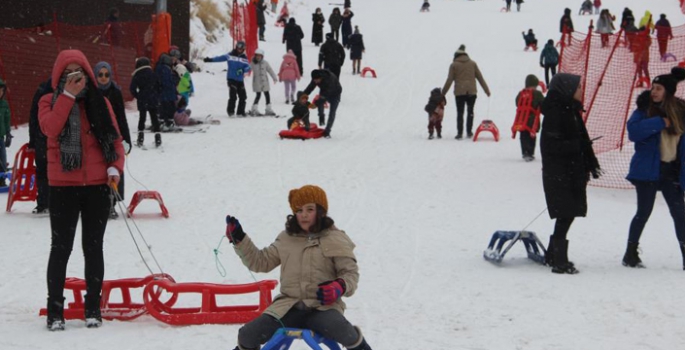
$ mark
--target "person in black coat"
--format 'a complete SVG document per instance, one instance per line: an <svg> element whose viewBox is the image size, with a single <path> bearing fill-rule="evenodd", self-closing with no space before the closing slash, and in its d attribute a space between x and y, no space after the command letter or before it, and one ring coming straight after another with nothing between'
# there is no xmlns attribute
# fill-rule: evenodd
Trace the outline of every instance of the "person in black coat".
<svg viewBox="0 0 685 350"><path fill-rule="evenodd" d="M161 144L160 126L158 117L159 103L159 95L160 87L156 76L151 67L150 60L144 56L136 60L135 69L129 89L131 94L137 101L137 107L139 112L138 131L138 136L136 146L142 147L144 142L144 133L147 115L148 111L149 112L152 125L152 129L155 133L155 137Z"/></svg>
<svg viewBox="0 0 685 350"><path fill-rule="evenodd" d="M352 60L353 70L353 75L360 73L360 68L361 64L362 54L365 50L363 39L363 37L359 30L358 26L355 26L354 34L351 35L349 39L350 53L350 59Z"/></svg>
<svg viewBox="0 0 685 350"><path fill-rule="evenodd" d="M336 41L339 40L339 33L340 27L342 23L342 16L340 11L338 7L334 8L328 20L331 29L331 33Z"/></svg>
<svg viewBox="0 0 685 350"><path fill-rule="evenodd" d="M256 10L257 22L259 29L259 40L261 41L265 41L264 35L265 31L265 26L266 22L264 13L267 9L267 5L265 4L265 0L260 0L256 5Z"/></svg>
<svg viewBox="0 0 685 350"><path fill-rule="evenodd" d="M326 41L320 48L318 65L319 69L324 68L331 71L338 79L340 75L340 71L345 59L345 52L343 47L340 43L333 39L333 33L326 33Z"/></svg>
<svg viewBox="0 0 685 350"><path fill-rule="evenodd" d="M344 8L351 8L351 0L345 0L344 3Z"/></svg>
<svg viewBox="0 0 685 350"><path fill-rule="evenodd" d="M47 174L47 138L40 128L38 117L39 103L41 97L45 95L54 93L52 86L52 81L50 77L46 82L42 82L34 95L31 106L29 124L29 138L28 149L35 152L36 177L35 178L37 189L37 205L32 212L34 214L47 214L49 205L49 188Z"/></svg>
<svg viewBox="0 0 685 350"><path fill-rule="evenodd" d="M599 178L601 170L593 150L591 141L581 115L583 108L581 101L582 97L581 78L576 75L561 73L554 76L550 84L548 93L542 104L541 110L544 115L542 126L540 146L542 157L543 186L550 218L556 219L554 232L550 239L545 258L546 263L552 267L552 272L574 274L578 272L573 263L568 260L568 246L567 233L575 217L585 217L587 212L586 188L591 173L594 178Z"/></svg>
<svg viewBox="0 0 685 350"><path fill-rule="evenodd" d="M312 42L318 47L323 41L323 27L325 22L325 18L321 11L321 8L317 8L315 13L312 16L313 27L312 30Z"/></svg>
<svg viewBox="0 0 685 350"><path fill-rule="evenodd" d="M291 49L297 58L297 61L300 72L303 72L302 53L302 45L301 41L304 37L303 31L300 26L296 24L295 18L290 18L287 25L284 29L282 42L286 44L286 53Z"/></svg>
<svg viewBox="0 0 685 350"><path fill-rule="evenodd" d="M352 27L351 20L354 15L352 11L346 8L342 15L342 42L344 48L349 48L349 37L352 33Z"/></svg>
<svg viewBox="0 0 685 350"><path fill-rule="evenodd" d="M565 34L566 34L567 38L567 41L568 45L571 45L571 35L574 31L574 28L573 23L571 17L571 9L567 8L564 10L564 14L561 18L560 23L560 33Z"/></svg>
<svg viewBox="0 0 685 350"><path fill-rule="evenodd" d="M326 125L324 132L324 137L329 138L336 115L337 109L341 98L342 88L336 75L327 70L318 69L311 72L311 76L312 80L304 91L305 94L310 95L317 86L319 87L319 98L316 102L318 108L318 112L320 125ZM329 104L329 116L328 123L325 122L324 106L327 101Z"/></svg>

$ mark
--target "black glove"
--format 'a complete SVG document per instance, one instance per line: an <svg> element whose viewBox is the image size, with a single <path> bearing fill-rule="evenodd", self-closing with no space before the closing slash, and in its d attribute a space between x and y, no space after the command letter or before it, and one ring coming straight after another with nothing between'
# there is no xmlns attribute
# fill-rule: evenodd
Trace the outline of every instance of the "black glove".
<svg viewBox="0 0 685 350"><path fill-rule="evenodd" d="M649 106L651 98L651 94L650 90L644 90L638 97L636 101L636 102L638 109L645 111L649 108Z"/></svg>
<svg viewBox="0 0 685 350"><path fill-rule="evenodd" d="M237 244L241 242L245 238L245 234L239 221L234 217L227 215L226 220L227 227L226 228L226 235L229 240L232 244Z"/></svg>
<svg viewBox="0 0 685 350"><path fill-rule="evenodd" d="M12 135L8 133L5 137L4 143L5 145L5 147L9 148L12 142L13 135L12 137Z"/></svg>
<svg viewBox="0 0 685 350"><path fill-rule="evenodd" d="M203 60L203 62L211 62L211 58L207 57L206 56Z"/></svg>

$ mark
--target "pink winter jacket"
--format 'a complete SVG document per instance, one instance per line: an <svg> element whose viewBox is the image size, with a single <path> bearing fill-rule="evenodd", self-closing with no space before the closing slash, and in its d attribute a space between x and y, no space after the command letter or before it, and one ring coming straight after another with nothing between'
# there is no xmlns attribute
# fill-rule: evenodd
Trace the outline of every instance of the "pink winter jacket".
<svg viewBox="0 0 685 350"><path fill-rule="evenodd" d="M53 107L52 103L53 94L46 94L39 100L39 122L41 130L48 138L47 152L48 168L48 178L50 186L83 186L107 184L108 180L107 169L111 166L115 167L122 175L125 158L121 136L114 143L118 159L110 165L106 163L100 146L94 135L90 131L90 126L83 103L80 103L82 155L82 165L80 169L64 172L60 160L60 152L59 137L66 123L75 100L63 94L58 97ZM52 88L56 89L63 71L70 63L75 63L81 66L88 76L91 83L97 83L91 67L83 53L77 50L64 50L58 55L52 71ZM120 134L115 115L109 102L106 98L111 120L118 133Z"/></svg>
<svg viewBox="0 0 685 350"><path fill-rule="evenodd" d="M300 80L301 76L301 72L299 71L299 67L297 63L297 59L292 50L289 50L288 53L283 56L283 60L278 74L280 81L287 81Z"/></svg>

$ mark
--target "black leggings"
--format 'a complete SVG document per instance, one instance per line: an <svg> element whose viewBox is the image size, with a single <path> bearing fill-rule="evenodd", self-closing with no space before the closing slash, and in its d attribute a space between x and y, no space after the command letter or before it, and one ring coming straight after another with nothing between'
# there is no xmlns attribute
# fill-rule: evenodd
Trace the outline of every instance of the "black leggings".
<svg viewBox="0 0 685 350"><path fill-rule="evenodd" d="M570 227L574 220L574 218L557 218L555 224L555 226L553 236L556 239L561 240L565 240Z"/></svg>
<svg viewBox="0 0 685 350"><path fill-rule="evenodd" d="M153 132L159 132L160 128L158 115L158 111L155 107L155 109L139 110L139 114L138 131L141 132L145 130L145 126L148 112L150 113L150 117L152 125Z"/></svg>
<svg viewBox="0 0 685 350"><path fill-rule="evenodd" d="M326 311L310 310L300 310L293 306L280 321L272 316L264 314L240 328L238 336L238 342L243 349L258 349L261 344L265 344L279 328L283 327L302 328L311 329L326 338L341 344L347 348L355 347L360 341L360 335L354 327L340 312L331 309Z"/></svg>
<svg viewBox="0 0 685 350"><path fill-rule="evenodd" d="M85 262L85 277L88 296L100 296L104 274L103 240L111 204L109 187L105 185L94 185L92 186L82 186L50 187L49 209L50 213L51 239L51 247L47 272L48 297L55 300L62 300L63 295L68 261L73 248L75 233L79 218L81 215L82 231L82 246Z"/></svg>
<svg viewBox="0 0 685 350"><path fill-rule="evenodd" d="M270 99L270 93L269 91L265 91L264 94L267 106L271 104ZM257 92L256 95L255 99L253 104L258 104L261 98L261 96L262 92Z"/></svg>

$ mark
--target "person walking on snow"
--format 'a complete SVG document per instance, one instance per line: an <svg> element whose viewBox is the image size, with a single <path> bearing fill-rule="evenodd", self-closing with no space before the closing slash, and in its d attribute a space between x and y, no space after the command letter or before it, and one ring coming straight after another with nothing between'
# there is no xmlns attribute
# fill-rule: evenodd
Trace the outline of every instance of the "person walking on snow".
<svg viewBox="0 0 685 350"><path fill-rule="evenodd" d="M358 26L355 26L354 34L351 35L349 39L350 54L350 58L352 62L353 70L352 75L360 74L360 70L362 55L365 51L365 45L364 47L363 37L359 30Z"/></svg>
<svg viewBox="0 0 685 350"><path fill-rule="evenodd" d="M554 232L551 236L545 257L545 265L552 266L552 273L567 274L574 274L578 272L573 263L568 260L568 245L567 234L575 217L585 217L587 213L586 187L591 173L593 179L600 176L601 170L593 150L591 141L581 115L583 109L582 102L582 88L580 76L563 73L554 76L541 109L543 117L540 146L542 157L542 169L543 187L550 219L556 219Z"/></svg>
<svg viewBox="0 0 685 350"><path fill-rule="evenodd" d="M159 82L160 92L160 98L161 120L163 121L162 132L171 131L173 127L173 117L175 112L178 81L174 81L178 76L172 70L172 58L167 53L161 54L158 62L155 68L155 74Z"/></svg>
<svg viewBox="0 0 685 350"><path fill-rule="evenodd" d="M318 65L319 69L323 68L329 70L339 79L340 71L345 59L345 51L342 45L334 39L331 33L326 33L326 42L321 47L319 51L319 56Z"/></svg>
<svg viewBox="0 0 685 350"><path fill-rule="evenodd" d="M316 8L316 12L312 16L313 27L312 28L312 42L318 47L323 41L323 29L325 21L325 18L321 11L321 8Z"/></svg>
<svg viewBox="0 0 685 350"><path fill-rule="evenodd" d="M562 33L562 41L564 34L567 38L567 44L571 46L571 41L572 33L574 32L574 28L573 23L571 17L571 10L568 8L566 8L562 17L560 21L560 33Z"/></svg>
<svg viewBox="0 0 685 350"><path fill-rule="evenodd" d="M476 79L484 91L489 98L491 94L489 88L482 75L476 62L470 59L468 55L465 51L465 45L460 45L454 56L454 59L449 68L448 76L442 90L442 94L446 95L453 83L457 110L457 134L455 139L460 140L463 138L464 125L464 110L465 104L467 109L467 124L466 129L468 138L474 136L472 132L474 115L474 108L477 96L477 92Z"/></svg>
<svg viewBox="0 0 685 350"><path fill-rule="evenodd" d="M510 12L511 10L511 6L512 0L505 0L506 6L506 12Z"/></svg>
<svg viewBox="0 0 685 350"><path fill-rule="evenodd" d="M147 115L149 111L152 126L152 130L155 134L155 142L158 147L162 142L160 131L160 126L158 116L159 106L159 97L158 92L159 88L159 84L151 67L150 61L146 56L136 59L135 68L129 89L131 94L136 100L139 113L138 130L138 134L136 146L143 147L144 139L144 133Z"/></svg>
<svg viewBox="0 0 685 350"><path fill-rule="evenodd" d="M247 96L244 84L244 75L249 72L251 68L245 53L245 42L239 40L234 49L229 54L217 56L212 58L206 57L202 60L205 62L227 62L228 66L227 75L227 84L229 88L229 99L227 109L227 113L229 117L233 117L235 112L236 100L238 100L237 115L241 117L245 117L245 108Z"/></svg>
<svg viewBox="0 0 685 350"><path fill-rule="evenodd" d="M262 92L265 95L266 103L265 115L272 116L275 114L271 106L270 91L269 76L273 79L274 83L278 83L278 78L268 62L264 58L264 50L260 49L257 49L251 63L251 69L253 72L253 90L256 94L256 96L250 114L254 116L258 116L262 114L258 111L258 105Z"/></svg>
<svg viewBox="0 0 685 350"><path fill-rule="evenodd" d="M334 40L339 41L339 32L341 24L343 19L339 8L335 7L337 8L334 8L328 20Z"/></svg>
<svg viewBox="0 0 685 350"><path fill-rule="evenodd" d="M442 138L441 134L442 128L442 122L444 115L444 109L446 105L446 101L445 97L442 93L440 88L434 88L431 92L428 102L424 109L428 114L428 127L429 135L428 139L430 140L434 138L434 131L437 131L437 138L440 139Z"/></svg>
<svg viewBox="0 0 685 350"><path fill-rule="evenodd" d="M660 57L664 57L668 51L668 41L673 39L672 29L670 23L666 18L666 14L661 14L659 21L656 22L655 27L658 44L659 47Z"/></svg>
<svg viewBox="0 0 685 350"><path fill-rule="evenodd" d="M241 327L238 333L238 344L234 350L257 350L271 338L278 329L285 327L310 329L328 339L341 344L348 350L372 350L358 326L353 326L344 316L345 304L341 298L352 296L357 289L359 278L357 258L353 252L355 245L346 233L335 226L333 220L328 215L328 203L326 193L319 186L307 185L299 189L290 190L288 200L293 213L287 217L285 228L270 246L259 250L246 233L236 217L226 216L227 227L226 235L245 266L253 272L269 272L280 266L280 293L264 313Z"/></svg>
<svg viewBox="0 0 685 350"><path fill-rule="evenodd" d="M285 87L286 103L288 104L296 102L295 95L297 83L301 78L301 72L297 64L297 59L292 50L289 50L287 54L285 54L278 73L279 81L284 83Z"/></svg>
<svg viewBox="0 0 685 350"><path fill-rule="evenodd" d="M602 47L607 47L609 43L609 36L612 35L615 28L613 22L617 18L611 14L608 9L601 10L600 16L597 22L597 27L596 32L600 34Z"/></svg>
<svg viewBox="0 0 685 350"><path fill-rule="evenodd" d="M521 4L525 1L521 0L516 0L517 8L517 12L520 12L521 6Z"/></svg>
<svg viewBox="0 0 685 350"><path fill-rule="evenodd" d="M342 43L344 48L349 48L349 37L352 33L352 25L351 20L354 14L350 9L346 8L342 15Z"/></svg>
<svg viewBox="0 0 685 350"><path fill-rule="evenodd" d="M527 162L533 161L535 158L536 135L538 131L540 118L539 117L541 105L544 99L543 94L536 88L540 85L537 77L531 74L526 77L525 82L525 88L516 95L515 103L517 107L517 117L522 114L526 119L515 121L522 124L513 126L518 130L523 160Z"/></svg>
<svg viewBox="0 0 685 350"><path fill-rule="evenodd" d="M544 68L545 72L545 83L548 87L551 78L556 74L556 70L558 63L559 53L556 48L552 39L549 39L542 51L540 57L540 66ZM551 76L549 75L551 71Z"/></svg>
<svg viewBox="0 0 685 350"><path fill-rule="evenodd" d="M304 36L303 32L300 26L296 24L295 18L290 18L285 28L284 28L282 41L286 44L286 52L292 50L294 54L297 58L297 63L299 68L301 72L303 71L302 54L302 40Z"/></svg>
<svg viewBox="0 0 685 350"><path fill-rule="evenodd" d="M310 95L316 87L319 87L319 98L316 103L318 108L319 124L322 126L326 125L323 136L330 139L330 135L334 121L335 121L337 109L340 102L341 94L343 89L339 82L338 78L331 72L327 70L322 70L320 69L311 71L311 76L312 80L304 91L305 94ZM329 114L328 123L326 124L325 120L324 107L326 102L329 102Z"/></svg>
<svg viewBox="0 0 685 350"><path fill-rule="evenodd" d="M644 15L640 20L638 28L641 30L644 28L649 31L650 34L653 34L655 27L652 16L651 12L647 10Z"/></svg>
<svg viewBox="0 0 685 350"><path fill-rule="evenodd" d="M684 200L685 178L685 122L682 117L685 112L685 101L675 96L679 82L685 80L685 69L676 67L668 74L658 76L653 80L651 90L643 91L637 99L637 108L627 122L628 137L634 143L635 151L631 160L629 173L626 178L634 185L637 195L637 211L631 222L626 250L622 262L626 267L644 267L638 253L639 240L653 209L657 192L661 192L668 206L675 227L676 235L683 259L683 267L685 271L685 204Z"/></svg>
<svg viewBox="0 0 685 350"><path fill-rule="evenodd" d="M594 0L593 5L594 5L595 13L595 14L599 14L602 6L602 1L600 0Z"/></svg>
<svg viewBox="0 0 685 350"><path fill-rule="evenodd" d="M256 6L256 19L259 30L259 41L265 41L264 35L265 33L265 24L266 26L265 13L263 13L267 10L267 6L265 2L265 0L257 0L259 1L255 4Z"/></svg>

